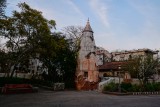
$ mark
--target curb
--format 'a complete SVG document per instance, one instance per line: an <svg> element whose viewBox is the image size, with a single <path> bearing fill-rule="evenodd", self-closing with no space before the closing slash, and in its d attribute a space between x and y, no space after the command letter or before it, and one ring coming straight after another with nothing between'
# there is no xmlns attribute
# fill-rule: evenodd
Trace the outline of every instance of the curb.
<svg viewBox="0 0 160 107"><path fill-rule="evenodd" d="M160 92L158 91L156 92L132 92L132 95L160 95Z"/></svg>
<svg viewBox="0 0 160 107"><path fill-rule="evenodd" d="M123 96L128 95L132 95L132 93L126 93L114 92L108 92L104 91L101 93L112 95Z"/></svg>
<svg viewBox="0 0 160 107"><path fill-rule="evenodd" d="M103 91L102 93L104 94L115 95L119 96L132 95L160 95L160 91L152 92L128 92L126 93L114 92Z"/></svg>

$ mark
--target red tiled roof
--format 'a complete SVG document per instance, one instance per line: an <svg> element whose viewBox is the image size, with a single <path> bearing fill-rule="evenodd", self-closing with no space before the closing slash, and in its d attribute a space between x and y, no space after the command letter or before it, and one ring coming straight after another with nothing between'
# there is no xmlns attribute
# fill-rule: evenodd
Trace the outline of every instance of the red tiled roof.
<svg viewBox="0 0 160 107"><path fill-rule="evenodd" d="M122 61L124 62L120 61L118 62L108 62L103 65L99 66L99 70L117 70L119 66L123 66L127 64L127 62Z"/></svg>

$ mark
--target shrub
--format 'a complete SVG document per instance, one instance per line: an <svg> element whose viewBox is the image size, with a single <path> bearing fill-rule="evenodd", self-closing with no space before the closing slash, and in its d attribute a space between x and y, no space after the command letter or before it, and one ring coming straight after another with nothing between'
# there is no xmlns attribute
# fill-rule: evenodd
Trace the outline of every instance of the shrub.
<svg viewBox="0 0 160 107"><path fill-rule="evenodd" d="M160 83L150 83L146 84L143 86L135 84L132 85L131 83L122 82L121 85L121 91L124 92L137 92L148 91L152 92L156 91L160 91ZM116 84L112 82L113 83L110 83L104 87L103 91L108 91L113 92L118 91L118 84Z"/></svg>
<svg viewBox="0 0 160 107"><path fill-rule="evenodd" d="M13 78L7 77L0 77L0 87L2 87L6 84L28 84L37 85L41 85L51 87L53 86L53 83L51 81L47 81L36 79L27 79L19 78L11 77Z"/></svg>
<svg viewBox="0 0 160 107"><path fill-rule="evenodd" d="M105 86L104 87L103 91L108 91L113 92L118 91L118 84L116 84L112 82L110 83Z"/></svg>
<svg viewBox="0 0 160 107"><path fill-rule="evenodd" d="M127 92L131 91L132 88L132 84L130 83L123 82L122 81L121 86L122 91L126 92L127 90Z"/></svg>
<svg viewBox="0 0 160 107"><path fill-rule="evenodd" d="M18 84L29 83L29 80L28 79L18 78L12 77L14 78L6 77L0 77L0 87L2 87L6 84Z"/></svg>
<svg viewBox="0 0 160 107"><path fill-rule="evenodd" d="M160 83L153 83L153 88L154 86L155 91L160 91Z"/></svg>
<svg viewBox="0 0 160 107"><path fill-rule="evenodd" d="M46 81L38 79L31 79L30 82L30 84L37 85L39 85L51 87L53 86L53 82L49 81Z"/></svg>
<svg viewBox="0 0 160 107"><path fill-rule="evenodd" d="M141 89L139 85L135 84L133 84L131 88L128 90L131 92L139 92Z"/></svg>
<svg viewBox="0 0 160 107"><path fill-rule="evenodd" d="M144 88L145 88L145 91L160 91L160 83L149 83L147 84L146 84Z"/></svg>
<svg viewBox="0 0 160 107"><path fill-rule="evenodd" d="M155 88L153 84L151 83L147 83L146 85L145 83L144 90L145 91L155 91Z"/></svg>

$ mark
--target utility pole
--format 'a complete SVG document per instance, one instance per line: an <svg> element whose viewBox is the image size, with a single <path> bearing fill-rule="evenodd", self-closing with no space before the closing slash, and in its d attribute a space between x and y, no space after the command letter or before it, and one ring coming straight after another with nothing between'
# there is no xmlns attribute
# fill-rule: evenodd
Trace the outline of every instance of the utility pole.
<svg viewBox="0 0 160 107"><path fill-rule="evenodd" d="M120 75L121 65L119 65L118 67L119 73L118 75L119 79L118 90L121 94L121 86Z"/></svg>

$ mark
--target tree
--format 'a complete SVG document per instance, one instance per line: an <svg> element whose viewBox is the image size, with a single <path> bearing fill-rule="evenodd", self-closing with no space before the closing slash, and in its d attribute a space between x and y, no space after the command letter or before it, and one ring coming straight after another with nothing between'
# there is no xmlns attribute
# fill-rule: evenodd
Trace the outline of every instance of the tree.
<svg viewBox="0 0 160 107"><path fill-rule="evenodd" d="M84 28L80 26L66 26L68 27L64 27L63 30L64 35L66 36L68 40L70 45L70 49L73 51L78 51L80 46L80 42L82 34Z"/></svg>
<svg viewBox="0 0 160 107"><path fill-rule="evenodd" d="M137 77L139 80L142 86L144 86L147 82L148 84L148 79L153 78L153 75L157 73L157 66L159 65L159 61L158 59L154 59L152 55L148 55L144 56L138 56L129 61L127 65L126 66L126 70L130 73L131 77L135 77L133 78Z"/></svg>
<svg viewBox="0 0 160 107"><path fill-rule="evenodd" d="M10 52L13 57L12 58L12 63L9 68L11 68L11 66L15 66L19 63L25 60L28 60L30 56L35 57L36 57L36 53L40 52L42 49L41 45L39 44L42 44L48 41L43 41L45 40L49 40L51 32L50 29L53 29L51 28L55 27L55 21L53 20L48 20L43 17L41 12L34 9L30 8L30 6L25 3L19 3L18 6L21 10L20 12L14 11L13 12L13 16L6 19L3 19L1 20L2 26L1 32L4 37L8 39L7 44L6 42L7 51ZM11 77L12 76L14 72L12 71Z"/></svg>
<svg viewBox="0 0 160 107"><path fill-rule="evenodd" d="M7 19L5 19L1 20L2 24L2 28L1 30L2 36L8 39L6 43L7 50L6 50L8 55L9 55L8 59L9 64L7 64L9 71L11 70L11 77L12 77L14 73L14 69L11 69L11 68L15 67L20 64L21 65L27 64L28 59L31 58L35 59L34 58L38 59L43 62L43 67L46 67L48 70L48 74L45 79L46 79L53 82L61 82L61 81L65 82L68 86L72 84L72 88L74 85L74 78L76 66L76 55L75 51L70 50L70 46L67 39L66 38L63 33L52 33L50 29L55 28L56 24L54 20L50 20L50 21L46 19L42 16L42 13L34 9L30 8L30 6L25 3L20 3L18 5L21 11L20 12L14 11L12 17L7 17Z"/></svg>
<svg viewBox="0 0 160 107"><path fill-rule="evenodd" d="M67 59L66 62L65 66L66 65L64 68L66 72L65 71L64 79L67 83L67 86L70 87L72 86L73 89L73 87L75 84L74 85L75 74L77 63L77 58L78 52L80 48L80 44L81 38L83 31L84 28L80 26L67 26L69 27L65 27L63 30L63 32L67 39L68 43L69 49L65 50L67 52L65 52L66 54L64 55L68 56L65 58Z"/></svg>
<svg viewBox="0 0 160 107"><path fill-rule="evenodd" d="M71 38L75 38L80 39L84 28L81 26L68 26L63 28L64 34L67 36L65 37Z"/></svg>
<svg viewBox="0 0 160 107"><path fill-rule="evenodd" d="M6 57L8 57L6 52L5 51L1 49L0 52L0 72L7 72L8 71L7 66L8 58Z"/></svg>
<svg viewBox="0 0 160 107"><path fill-rule="evenodd" d="M76 56L75 58L76 53L75 52L70 50L68 42L65 38L62 33L53 33L50 39L51 43L43 44L43 46L47 48L43 49L44 52L41 52L40 60L44 63L42 64L48 68L48 74L46 79L53 82L65 82L65 86L68 87L73 88L74 86L74 79L76 68ZM56 42L53 42L54 41ZM49 44L51 45L48 45ZM55 46L52 46L53 45Z"/></svg>

